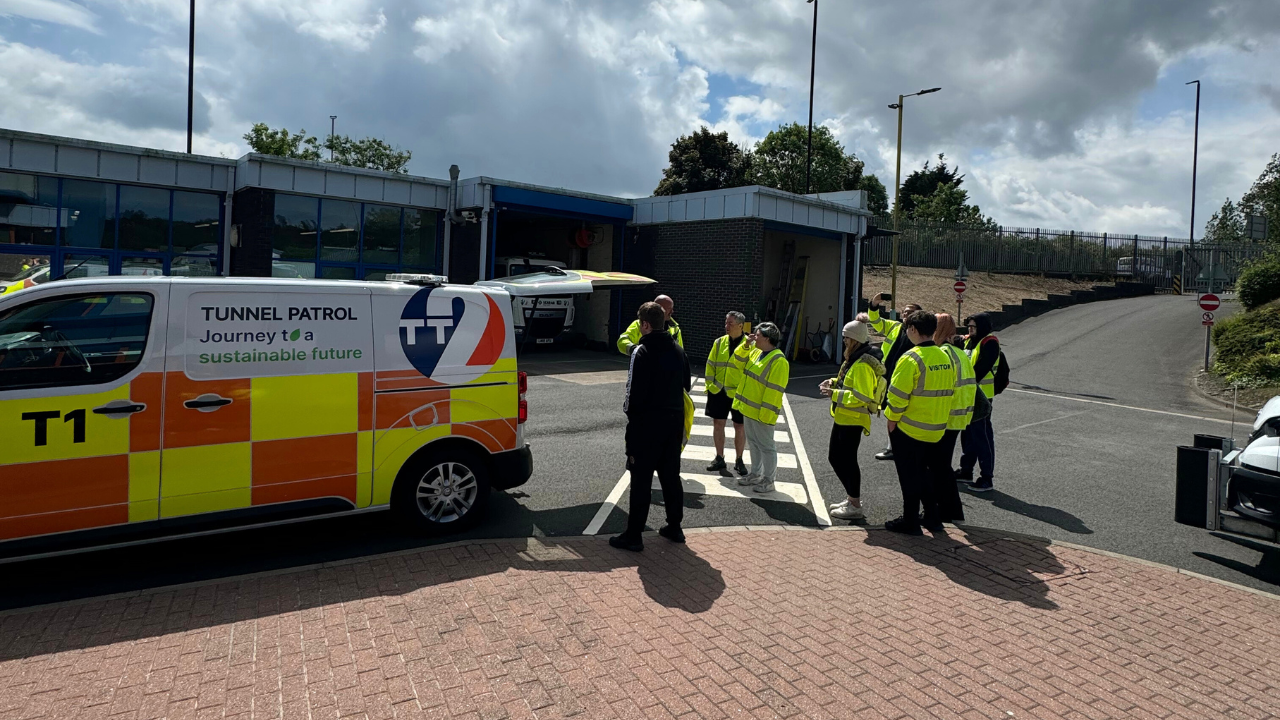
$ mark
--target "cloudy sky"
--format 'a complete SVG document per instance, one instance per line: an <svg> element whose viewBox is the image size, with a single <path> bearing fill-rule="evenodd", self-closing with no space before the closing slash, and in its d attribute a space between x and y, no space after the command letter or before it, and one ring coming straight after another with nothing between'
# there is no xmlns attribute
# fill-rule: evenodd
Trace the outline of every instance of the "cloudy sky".
<svg viewBox="0 0 1280 720"><path fill-rule="evenodd" d="M705 123L749 144L782 122L806 121L812 5L800 0L198 0L195 151L238 158L246 149L241 136L254 121L324 134L334 113L341 133L378 136L413 151L411 173L443 178L453 162L464 172L625 196L647 196L659 180L671 140ZM1185 236L1188 228L1194 89L1184 82L1202 79L1197 236L1212 209L1244 192L1280 145L1280 0L930 0L867 2L820 0L815 115L891 187L897 115L886 107L898 94L941 85L942 93L907 100L903 168L914 168L941 151L961 166L971 195L987 213L1006 225ZM187 0L0 0L0 127L176 150L185 148Z"/></svg>

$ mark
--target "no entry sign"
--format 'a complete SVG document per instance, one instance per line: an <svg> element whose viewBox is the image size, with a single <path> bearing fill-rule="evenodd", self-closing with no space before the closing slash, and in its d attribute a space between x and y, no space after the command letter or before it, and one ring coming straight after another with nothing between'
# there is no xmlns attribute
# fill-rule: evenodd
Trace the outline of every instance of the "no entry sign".
<svg viewBox="0 0 1280 720"><path fill-rule="evenodd" d="M1207 293L1199 296L1199 305L1201 309L1207 312L1211 312L1218 309L1220 306L1220 298L1215 294L1211 293Z"/></svg>
<svg viewBox="0 0 1280 720"><path fill-rule="evenodd" d="M967 288L966 282L962 280L958 280L954 283L953 288L957 294L961 294L965 292Z"/></svg>

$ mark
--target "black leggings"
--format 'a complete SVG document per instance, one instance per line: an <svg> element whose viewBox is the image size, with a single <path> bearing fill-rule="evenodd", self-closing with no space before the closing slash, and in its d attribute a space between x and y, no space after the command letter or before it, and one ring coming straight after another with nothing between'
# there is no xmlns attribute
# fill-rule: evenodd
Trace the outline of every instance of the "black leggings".
<svg viewBox="0 0 1280 720"><path fill-rule="evenodd" d="M861 473L858 462L858 450L864 434L863 428L856 426L844 426L833 423L829 446L828 460L845 489L849 497L860 498Z"/></svg>

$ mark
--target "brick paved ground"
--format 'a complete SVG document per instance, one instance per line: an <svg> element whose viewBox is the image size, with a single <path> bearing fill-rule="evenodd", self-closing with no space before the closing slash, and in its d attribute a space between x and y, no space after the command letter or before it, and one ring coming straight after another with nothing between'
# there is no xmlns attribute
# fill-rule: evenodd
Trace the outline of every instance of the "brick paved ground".
<svg viewBox="0 0 1280 720"><path fill-rule="evenodd" d="M640 557L609 549L603 538L485 542L0 616L0 720L45 717L180 718L427 717L486 718L849 717L870 718L1268 718L1280 714L1280 601L1134 562L984 531L950 531L950 539L906 538L881 532L770 530L694 533L683 548L652 536Z"/></svg>

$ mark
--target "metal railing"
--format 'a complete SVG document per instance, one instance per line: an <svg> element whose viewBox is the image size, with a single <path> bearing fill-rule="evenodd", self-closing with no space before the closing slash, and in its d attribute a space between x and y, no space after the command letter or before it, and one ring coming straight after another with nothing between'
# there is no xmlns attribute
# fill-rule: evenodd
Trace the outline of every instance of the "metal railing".
<svg viewBox="0 0 1280 720"><path fill-rule="evenodd" d="M903 221L900 226L898 261L903 266L955 269L962 260L969 271L1106 277L1147 282L1163 289L1175 289L1175 277L1181 278L1183 291L1221 290L1233 284L1241 267L1274 246L1266 243L1227 245L1191 244L1183 238L1010 227L987 228L918 221ZM868 265L890 265L893 257L893 237L868 238L864 258ZM892 218L876 218L877 227L892 228Z"/></svg>

